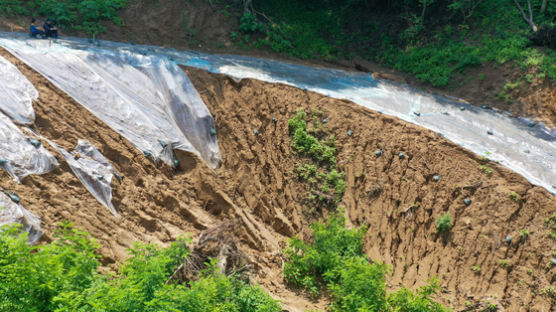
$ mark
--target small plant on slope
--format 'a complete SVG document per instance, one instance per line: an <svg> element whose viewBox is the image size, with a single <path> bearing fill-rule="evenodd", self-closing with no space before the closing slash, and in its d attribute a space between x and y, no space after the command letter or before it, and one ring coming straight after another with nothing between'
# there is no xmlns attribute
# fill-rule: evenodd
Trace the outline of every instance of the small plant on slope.
<svg viewBox="0 0 556 312"><path fill-rule="evenodd" d="M441 233L444 232L450 231L452 227L452 219L450 213L446 213L442 215L435 221L437 232Z"/></svg>

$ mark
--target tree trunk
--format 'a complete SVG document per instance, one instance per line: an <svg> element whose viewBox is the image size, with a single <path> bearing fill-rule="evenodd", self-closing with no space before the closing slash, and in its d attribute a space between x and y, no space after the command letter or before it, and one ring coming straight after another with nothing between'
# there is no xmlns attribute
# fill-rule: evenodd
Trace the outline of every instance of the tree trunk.
<svg viewBox="0 0 556 312"><path fill-rule="evenodd" d="M531 6L531 1L529 0L527 0L529 17L527 17L527 15L517 0L514 0L514 2L517 7L521 13L524 20L529 24L533 31L533 32L537 32L538 28L537 27L534 23L533 18Z"/></svg>
<svg viewBox="0 0 556 312"><path fill-rule="evenodd" d="M545 12L547 5L548 0L543 0L540 11L541 14Z"/></svg>

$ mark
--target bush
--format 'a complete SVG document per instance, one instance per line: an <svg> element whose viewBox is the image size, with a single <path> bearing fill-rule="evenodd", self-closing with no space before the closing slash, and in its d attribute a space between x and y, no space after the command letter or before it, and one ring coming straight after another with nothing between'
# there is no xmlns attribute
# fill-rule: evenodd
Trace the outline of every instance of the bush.
<svg viewBox="0 0 556 312"><path fill-rule="evenodd" d="M336 312L382 311L417 312L425 311L442 312L450 310L430 299L440 289L436 280L429 281L427 285L415 293L403 288L396 292L388 294L386 290L386 274L390 271L389 267L379 262L371 263L363 252L363 238L366 232L366 228L347 229L345 217L340 213L330 215L326 223L317 222L310 227L313 231L312 244L306 243L296 238L289 240L289 247L284 250L286 261L284 265L284 276L286 281L294 285L305 288L317 298L325 285L330 291L332 298L329 310Z"/></svg>
<svg viewBox="0 0 556 312"><path fill-rule="evenodd" d="M302 109L293 118L289 119L289 130L293 137L292 146L296 153L300 153L311 158L316 164L302 164L298 163L295 170L299 177L308 182L312 193L317 193L309 195L309 200L313 200L317 199L321 202L326 202L330 205L339 203L345 191L346 186L345 179L345 173L336 169L336 152L335 137L332 135L325 139L318 139L317 135L322 137L326 133L321 129L322 125L320 121L323 113L316 110L312 110L312 118L309 118L307 113ZM311 125L308 131L308 120Z"/></svg>
<svg viewBox="0 0 556 312"><path fill-rule="evenodd" d="M49 17L59 25L67 28L85 32L89 34L97 34L106 31L105 27L100 23L103 21L111 21L118 25L123 25L123 22L118 15L120 10L124 8L130 0L48 0L38 1L0 0L0 15L14 15L18 14L27 15L31 14Z"/></svg>
<svg viewBox="0 0 556 312"><path fill-rule="evenodd" d="M451 230L452 226L452 219L450 213L446 213L442 215L435 221L437 232L441 233L444 232Z"/></svg>
<svg viewBox="0 0 556 312"><path fill-rule="evenodd" d="M96 249L100 246L86 233L75 229L66 223L55 234L53 243L31 248L26 242L27 234L18 235L20 229L16 226L6 228L0 235L0 307L0 311L18 312L39 311L43 312L54 311L128 312L154 311L158 312L175 311L202 312L206 311L263 312L275 312L282 311L278 303L259 287L247 284L234 277L230 277L217 273L216 262L212 262L206 270L202 272L199 279L186 285L167 282L169 277L188 254L187 240L180 239L167 248L161 248L152 244L137 243L129 251L131 256L123 265L117 274L100 274L97 270L99 263Z"/></svg>

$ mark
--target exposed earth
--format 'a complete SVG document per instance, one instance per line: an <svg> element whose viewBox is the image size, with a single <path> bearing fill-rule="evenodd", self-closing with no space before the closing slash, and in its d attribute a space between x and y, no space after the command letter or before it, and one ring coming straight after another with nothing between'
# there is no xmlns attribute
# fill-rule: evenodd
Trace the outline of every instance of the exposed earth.
<svg viewBox="0 0 556 312"><path fill-rule="evenodd" d="M533 186L521 176L460 147L429 130L369 110L348 101L333 99L292 87L246 79L241 81L191 68L184 68L214 116L223 159L222 168L211 170L195 155L184 153L178 155L181 166L178 171L165 166L157 167L127 141L46 79L4 50L0 54L17 66L39 91L40 97L34 104L36 116L34 131L66 149L72 149L79 139L86 138L103 153L124 179L112 181L114 204L120 215L115 217L86 191L64 161L54 172L39 176L28 176L21 185L13 182L6 172L0 170L0 186L16 191L26 208L41 217L45 241L49 241L58 221L69 220L101 241L102 264L109 270L127 257L125 250L137 240L165 244L188 232L195 238L203 231L233 220L232 234L250 259L252 278L281 300L285 311L325 310L327 298L315 303L303 292L291 288L283 282L281 253L289 236L309 237L309 224L326 216L328 211L314 211L303 205L308 190L293 171L300 157L293 155L287 121L301 108L321 110L328 119L326 131L335 135L340 169L346 172L347 188L341 204L352 226L367 225L369 229L365 238L365 250L372 260L380 260L392 265L392 274L388 279L389 288L396 289L401 284L413 288L423 285L428 278L439 277L443 290L437 299L457 310L481 310L492 302L507 311L553 311L556 307L556 299L547 289L556 282L556 267L549 262L556 249L556 243L549 235L545 221L556 209L555 197L543 188ZM453 215L454 225L449 235L437 235L434 220L445 211ZM378 158L373 151L379 149L385 152ZM407 155L403 160L397 156L401 151ZM439 182L432 179L435 174L440 174ZM463 202L466 198L472 199L468 206ZM529 236L519 234L528 229Z"/></svg>

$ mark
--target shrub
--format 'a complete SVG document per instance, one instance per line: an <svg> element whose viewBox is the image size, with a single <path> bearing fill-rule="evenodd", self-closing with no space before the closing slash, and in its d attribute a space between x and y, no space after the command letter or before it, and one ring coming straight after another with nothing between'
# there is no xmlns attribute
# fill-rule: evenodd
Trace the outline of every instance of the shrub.
<svg viewBox="0 0 556 312"><path fill-rule="evenodd" d="M343 215L339 213L330 215L326 223L318 222L312 225L313 235L311 245L296 238L289 240L289 246L284 252L286 259L284 267L284 277L288 282L306 289L315 296L318 296L322 287L327 286L333 299L328 311L339 312L380 311L392 311L407 312L420 311L443 312L450 310L430 299L439 289L438 283L435 279L430 281L416 293L404 288L390 294L386 292L386 274L390 271L389 267L379 262L371 263L363 252L363 237L367 229L363 228L347 229Z"/></svg>
<svg viewBox="0 0 556 312"><path fill-rule="evenodd" d="M452 219L450 213L446 213L442 215L435 221L437 232L441 233L444 232L451 230L452 226Z"/></svg>
<svg viewBox="0 0 556 312"><path fill-rule="evenodd" d="M217 273L215 261L211 262L208 268L202 272L199 279L186 285L167 282L169 277L188 254L187 240L180 238L168 248L161 248L152 244L137 243L129 250L130 258L123 264L118 275L110 274L102 274L97 271L99 264L96 250L99 246L87 233L74 229L69 223L65 223L55 234L53 243L31 248L26 242L27 234L18 235L20 229L16 226L7 227L0 234L0 311L16 312L21 311L83 311L108 312L177 311L202 312L206 311L269 312L282 311L278 303L257 286L250 285L234 277L230 277Z"/></svg>

